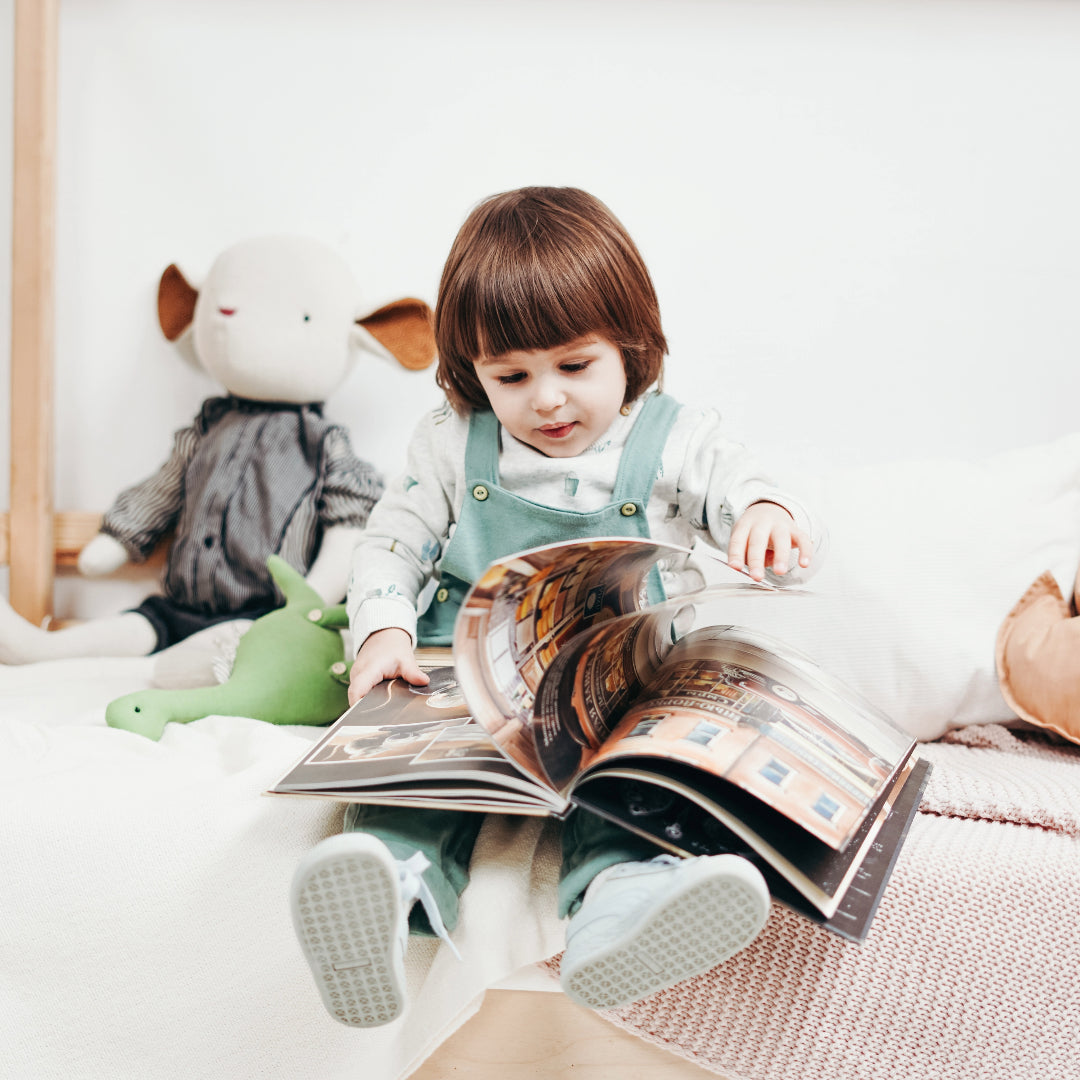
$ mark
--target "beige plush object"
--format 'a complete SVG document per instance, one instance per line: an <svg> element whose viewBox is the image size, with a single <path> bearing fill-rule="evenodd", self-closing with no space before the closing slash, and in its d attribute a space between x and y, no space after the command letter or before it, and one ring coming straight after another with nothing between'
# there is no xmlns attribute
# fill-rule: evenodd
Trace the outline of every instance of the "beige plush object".
<svg viewBox="0 0 1080 1080"><path fill-rule="evenodd" d="M1080 742L1080 618L1075 617L1075 609L1064 597L1053 574L1045 572L1033 582L1002 623L996 641L996 659L998 678L1004 698L1021 718L1054 731L1075 742ZM1080 583L1078 576L1073 595Z"/></svg>

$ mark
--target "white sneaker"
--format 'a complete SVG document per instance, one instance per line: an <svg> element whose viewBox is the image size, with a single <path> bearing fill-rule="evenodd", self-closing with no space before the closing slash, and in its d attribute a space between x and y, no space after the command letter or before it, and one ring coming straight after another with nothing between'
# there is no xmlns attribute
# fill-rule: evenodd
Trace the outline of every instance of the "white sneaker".
<svg viewBox="0 0 1080 1080"><path fill-rule="evenodd" d="M769 894L763 876L750 862L736 855L726 854L685 859L663 854L650 861L620 864L599 876L588 889L582 906L569 922L560 978L562 989L575 1002L595 1009L625 1005L716 966L750 944L762 929L769 913Z"/></svg>
<svg viewBox="0 0 1080 1080"><path fill-rule="evenodd" d="M407 902L404 898L398 863L383 843L369 834L349 832L327 838L316 846L300 861L291 884L291 904L294 927L328 1013L341 1023L356 1027L372 1027L389 1023L401 1015L407 1004L404 964L408 932L408 913L415 891Z"/></svg>

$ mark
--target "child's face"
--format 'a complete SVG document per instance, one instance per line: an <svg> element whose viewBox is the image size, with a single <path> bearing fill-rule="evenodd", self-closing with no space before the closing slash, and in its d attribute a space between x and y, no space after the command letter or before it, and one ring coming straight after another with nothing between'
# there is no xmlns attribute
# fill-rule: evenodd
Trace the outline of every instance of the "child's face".
<svg viewBox="0 0 1080 1080"><path fill-rule="evenodd" d="M475 371L498 420L514 437L551 457L574 457L602 436L620 411L626 390L626 378L620 349L602 337L588 336L552 349L514 352L476 361Z"/></svg>

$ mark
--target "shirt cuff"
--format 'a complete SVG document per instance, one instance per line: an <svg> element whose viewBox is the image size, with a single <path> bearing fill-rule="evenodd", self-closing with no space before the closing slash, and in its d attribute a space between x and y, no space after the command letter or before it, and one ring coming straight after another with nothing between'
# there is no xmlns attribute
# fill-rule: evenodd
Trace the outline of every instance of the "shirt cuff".
<svg viewBox="0 0 1080 1080"><path fill-rule="evenodd" d="M396 628L404 630L410 635L414 648L417 640L417 614L415 606L404 597L383 596L366 598L354 609L350 607L348 611L354 650L358 652L363 643L371 634L383 629Z"/></svg>

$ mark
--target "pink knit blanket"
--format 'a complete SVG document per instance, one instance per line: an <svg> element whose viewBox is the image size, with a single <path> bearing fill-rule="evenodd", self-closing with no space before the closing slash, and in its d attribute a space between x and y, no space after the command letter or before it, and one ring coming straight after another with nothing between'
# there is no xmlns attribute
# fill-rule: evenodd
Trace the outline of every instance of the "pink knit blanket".
<svg viewBox="0 0 1080 1080"><path fill-rule="evenodd" d="M774 903L767 927L751 947L713 970L634 1005L603 1014L615 1024L731 1080L1076 1080L1080 1077L1080 748L1039 732L1017 732L995 725L963 729L919 749L935 768L867 941L850 944Z"/></svg>

